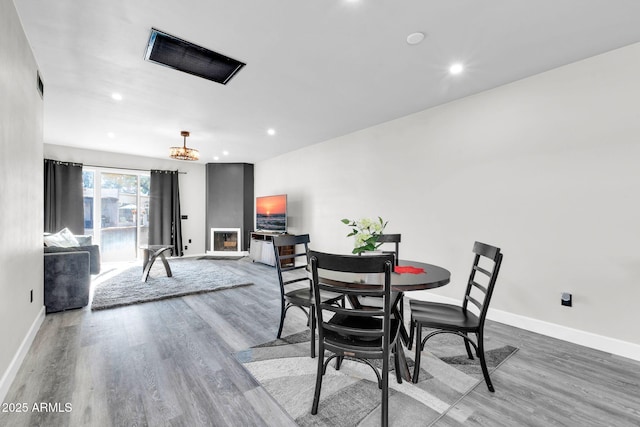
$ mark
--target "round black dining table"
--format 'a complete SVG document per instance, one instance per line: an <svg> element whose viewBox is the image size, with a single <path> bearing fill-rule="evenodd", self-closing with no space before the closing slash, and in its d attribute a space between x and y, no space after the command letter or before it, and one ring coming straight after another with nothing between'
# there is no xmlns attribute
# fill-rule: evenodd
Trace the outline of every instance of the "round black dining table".
<svg viewBox="0 0 640 427"><path fill-rule="evenodd" d="M391 284L393 292L403 292L430 289L441 287L449 283L450 279L450 272L444 268L431 264L407 260L399 260L398 265L401 267L413 267L424 271L420 273L399 273L393 272L391 275ZM383 274L367 274L336 272L319 269L319 276L324 280L347 286L352 286L356 287L360 284L382 284L383 280Z"/></svg>

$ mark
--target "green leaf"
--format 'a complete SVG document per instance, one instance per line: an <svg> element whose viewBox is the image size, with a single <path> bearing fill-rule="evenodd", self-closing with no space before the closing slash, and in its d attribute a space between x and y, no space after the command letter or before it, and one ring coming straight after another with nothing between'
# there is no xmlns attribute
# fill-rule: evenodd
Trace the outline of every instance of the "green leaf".
<svg viewBox="0 0 640 427"><path fill-rule="evenodd" d="M388 221L385 222L381 217L378 217L379 221L381 225L383 231L385 229L388 223Z"/></svg>
<svg viewBox="0 0 640 427"><path fill-rule="evenodd" d="M348 219L342 219L341 222L345 224L349 224L351 221Z"/></svg>

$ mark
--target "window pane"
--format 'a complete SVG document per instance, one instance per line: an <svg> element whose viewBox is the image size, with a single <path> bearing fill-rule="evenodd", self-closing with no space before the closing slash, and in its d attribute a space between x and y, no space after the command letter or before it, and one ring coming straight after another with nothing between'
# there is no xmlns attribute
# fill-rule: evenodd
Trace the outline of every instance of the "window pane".
<svg viewBox="0 0 640 427"><path fill-rule="evenodd" d="M135 259L137 250L136 234L137 212L137 188L138 180L136 175L102 173L101 181L101 254L104 261L125 261Z"/></svg>
<svg viewBox="0 0 640 427"><path fill-rule="evenodd" d="M93 171L83 171L83 189L84 211L84 227L85 229L84 234L94 236L93 223L94 201L94 181L95 175Z"/></svg>

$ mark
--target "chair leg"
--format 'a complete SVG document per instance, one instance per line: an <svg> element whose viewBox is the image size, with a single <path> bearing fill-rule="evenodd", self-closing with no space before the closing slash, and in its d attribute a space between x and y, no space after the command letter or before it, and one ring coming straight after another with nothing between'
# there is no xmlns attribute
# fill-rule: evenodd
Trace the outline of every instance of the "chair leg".
<svg viewBox="0 0 640 427"><path fill-rule="evenodd" d="M415 326L415 321L412 319L410 319L410 332L409 339L407 345L407 349L410 350L412 349L413 342L415 329L416 325Z"/></svg>
<svg viewBox="0 0 640 427"><path fill-rule="evenodd" d="M415 358L414 371L412 381L413 383L417 383L419 378L420 362L422 347L421 339L422 331L421 323L415 322Z"/></svg>
<svg viewBox="0 0 640 427"><path fill-rule="evenodd" d="M482 331L478 335L478 352L477 352L480 362L484 378L488 388L491 393L495 391L491 381L486 363L484 352L483 336Z"/></svg>
<svg viewBox="0 0 640 427"><path fill-rule="evenodd" d="M467 354L470 360L472 360L474 359L470 346L468 339L464 339L464 342ZM468 334L466 333L463 334L468 337Z"/></svg>
<svg viewBox="0 0 640 427"><path fill-rule="evenodd" d="M324 372L324 356L323 356L316 358L318 359L315 390L311 413L312 415L316 415L318 411L319 400L321 391L322 379ZM319 345L319 352L324 355L324 348L321 342Z"/></svg>
<svg viewBox="0 0 640 427"><path fill-rule="evenodd" d="M277 335L278 340L280 337L281 339L281 334L283 329L283 325L285 317L286 311L285 306L285 302L283 297L281 300L281 314L280 323Z"/></svg>
<svg viewBox="0 0 640 427"><path fill-rule="evenodd" d="M340 368L344 359L344 356L338 356L336 359L335 369L336 371L340 370Z"/></svg>
<svg viewBox="0 0 640 427"><path fill-rule="evenodd" d="M400 363L398 353L399 351L403 351L402 346L398 346L397 342L394 348L395 348L394 355L394 360L397 383L402 385L402 375L400 371Z"/></svg>
<svg viewBox="0 0 640 427"><path fill-rule="evenodd" d="M381 426L388 427L388 402L389 370L389 354L383 359L382 382L382 405Z"/></svg>
<svg viewBox="0 0 640 427"><path fill-rule="evenodd" d="M311 328L310 346L311 358L315 358L316 356L315 352L316 336L315 332L316 328L316 320L315 311L313 306L311 306L309 310L310 312L310 318Z"/></svg>

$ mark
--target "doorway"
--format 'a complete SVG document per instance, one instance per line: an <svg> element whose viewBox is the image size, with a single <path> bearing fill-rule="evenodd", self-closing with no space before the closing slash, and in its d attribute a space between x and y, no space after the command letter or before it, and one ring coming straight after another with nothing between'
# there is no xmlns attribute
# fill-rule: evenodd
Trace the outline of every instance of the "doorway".
<svg viewBox="0 0 640 427"><path fill-rule="evenodd" d="M100 245L102 261L111 262L133 261L140 257L140 246L148 244L148 217L150 180L149 173L125 170L116 172L102 170L98 168L83 168L84 210L85 234L93 235L93 242Z"/></svg>

